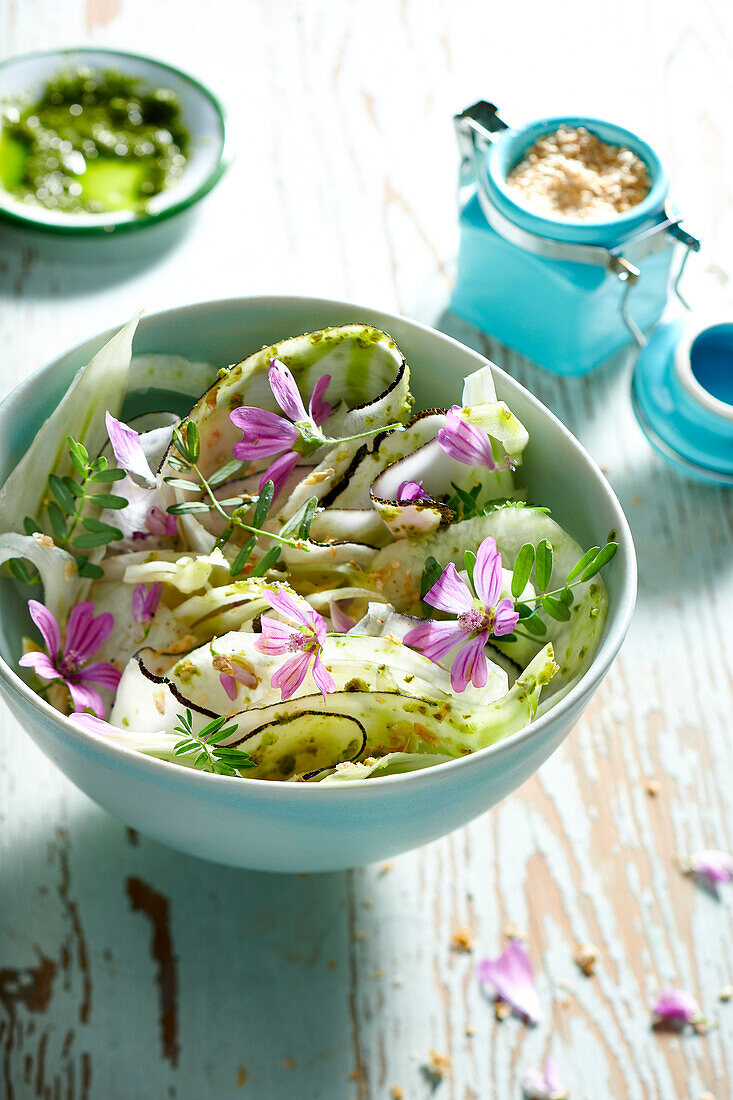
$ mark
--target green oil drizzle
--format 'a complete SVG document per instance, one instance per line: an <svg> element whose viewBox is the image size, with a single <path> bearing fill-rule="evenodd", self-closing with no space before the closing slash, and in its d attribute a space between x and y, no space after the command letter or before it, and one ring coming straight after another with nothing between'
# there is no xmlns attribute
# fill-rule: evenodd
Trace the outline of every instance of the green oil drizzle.
<svg viewBox="0 0 733 1100"><path fill-rule="evenodd" d="M178 180L185 167L189 137L182 123L180 99L169 89L148 87L140 79L115 70L100 72L81 67L61 72L51 79L36 102L5 105L0 133L0 183L5 190L29 204L67 213L100 213L127 210L143 213L150 199Z"/></svg>

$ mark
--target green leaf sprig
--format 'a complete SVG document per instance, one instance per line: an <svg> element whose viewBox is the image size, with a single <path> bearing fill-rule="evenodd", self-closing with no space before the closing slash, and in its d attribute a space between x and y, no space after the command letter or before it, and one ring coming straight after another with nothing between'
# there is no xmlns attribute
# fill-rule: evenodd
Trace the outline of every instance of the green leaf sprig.
<svg viewBox="0 0 733 1100"><path fill-rule="evenodd" d="M51 474L48 481L49 499L46 505L46 512L56 545L62 548L83 551L74 555L79 576L97 580L104 575L103 568L89 561L89 555L83 552L123 538L122 530L91 516L83 516L85 506L90 503L102 509L120 510L126 508L129 502L125 497L106 491L105 486L125 478L125 470L109 466L108 460L102 456L92 460L83 444L68 436L69 455L76 477ZM12 559L8 564L13 575L23 583L30 584L41 583L37 570L31 573L26 562L21 559ZM32 535L39 530L38 520L28 516L24 520L25 534Z"/></svg>
<svg viewBox="0 0 733 1100"><path fill-rule="evenodd" d="M534 640L546 633L547 627L539 613L540 608L549 616L559 622L569 622L574 597L572 588L589 580L611 561L617 550L617 543L609 541L602 547L595 546L585 552L568 574L563 586L549 591L553 567L553 547L545 538L535 546L527 542L520 548L515 561L511 583L511 592L522 627L502 640L511 641L518 635ZM533 568L539 594L525 601L518 600L529 582Z"/></svg>
<svg viewBox="0 0 733 1100"><path fill-rule="evenodd" d="M197 425L192 421L187 421L184 432L178 428L173 432L173 442L176 453L169 458L170 465L179 472L196 474L198 482L178 477L165 477L165 482L173 487L186 491L203 491L205 499L172 505L166 510L173 515L204 513L216 511L227 521L224 530L217 540L216 546L221 549L231 538L237 528L249 532L251 536L238 551L230 566L230 575L236 577L242 573L260 537L275 541L279 545L269 548L251 572L249 576L263 576L279 559L283 545L308 551L307 543L312 522L318 510L318 498L314 496L308 499L282 527L279 533L263 530L275 494L273 480L266 481L256 496L247 495L219 500L212 490L242 469L238 461L228 462L208 478L204 476L198 465L200 454L200 439ZM249 523L242 517L254 506L254 513Z"/></svg>
<svg viewBox="0 0 733 1100"><path fill-rule="evenodd" d="M219 717L205 725L197 735L193 731L193 714L187 707L184 712L176 714L178 723L174 728L174 732L181 734L182 739L174 745L174 756L194 756L193 764L197 769L214 774L237 776L239 771L254 768L256 765L247 752L225 746L220 743L238 730L238 723L227 725L228 720L226 716Z"/></svg>

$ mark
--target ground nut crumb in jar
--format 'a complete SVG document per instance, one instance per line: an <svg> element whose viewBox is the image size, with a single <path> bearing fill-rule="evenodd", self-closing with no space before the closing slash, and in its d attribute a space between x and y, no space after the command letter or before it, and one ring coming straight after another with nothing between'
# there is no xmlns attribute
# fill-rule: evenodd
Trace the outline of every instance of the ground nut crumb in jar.
<svg viewBox="0 0 733 1100"><path fill-rule="evenodd" d="M606 143L585 128L560 125L556 131L540 137L508 174L507 184L514 197L539 213L571 219L605 219L627 211L641 202L649 194L650 183L646 164L628 147Z"/></svg>

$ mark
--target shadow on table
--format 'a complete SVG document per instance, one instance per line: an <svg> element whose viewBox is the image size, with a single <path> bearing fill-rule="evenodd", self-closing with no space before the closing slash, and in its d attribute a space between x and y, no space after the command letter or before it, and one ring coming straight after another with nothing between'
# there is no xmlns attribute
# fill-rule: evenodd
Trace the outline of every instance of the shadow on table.
<svg viewBox="0 0 733 1100"><path fill-rule="evenodd" d="M0 296L29 299L66 298L92 293L119 284L140 274L142 270L152 268L181 246L189 235L197 212L189 210L167 221L138 230L98 237L64 236L32 231L0 224Z"/></svg>
<svg viewBox="0 0 733 1100"><path fill-rule="evenodd" d="M7 1095L20 1097L29 1078L50 1090L68 1088L68 1080L91 1080L91 1090L78 1096L235 1096L246 1081L249 1095L329 1100L351 1096L354 1047L349 881L348 873L295 876L243 871L199 861L140 837L92 807L51 839L31 835L4 858L0 902L0 1080L6 1080ZM124 1080L124 1092L115 1092L115 1082Z"/></svg>

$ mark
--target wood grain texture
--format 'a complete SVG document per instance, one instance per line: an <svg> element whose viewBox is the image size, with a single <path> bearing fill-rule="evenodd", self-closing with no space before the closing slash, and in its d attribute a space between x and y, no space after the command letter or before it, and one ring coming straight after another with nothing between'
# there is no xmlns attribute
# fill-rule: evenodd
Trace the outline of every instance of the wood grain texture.
<svg viewBox="0 0 733 1100"><path fill-rule="evenodd" d="M727 281L733 238L731 114L733 21L728 0L673 6L658 0L624 0L609 8L580 3L497 5L470 0L210 1L170 0L0 0L0 49L3 55L84 41L157 53L209 81L228 103L240 150L233 169L195 217L135 240L80 246L1 232L0 319L3 393L52 355L144 307L151 310L204 298L276 291L321 294L397 309L439 325L507 367L565 420L607 471L631 521L641 566L638 609L624 650L579 726L539 774L496 809L461 832L393 862L345 874L280 878L207 865L140 838L95 807L56 772L3 709L0 715L0 1095L8 1100L232 1097L379 1100L400 1084L409 1100L508 1100L519 1095L522 1072L553 1052L575 1100L733 1097L733 1004L718 1001L719 990L733 982L732 892L711 893L677 872L674 855L712 846L733 850L731 700L733 649L723 610L732 608L733 516L730 494L684 481L652 455L632 416L628 399L630 362L622 358L585 380L556 381L444 313L456 244L452 113L479 97L494 97L512 121L568 110L611 117L648 135L670 168L675 198L706 246L688 285L696 302L716 295L731 306ZM546 1016L537 1028L497 1019L474 978L476 958L502 949L507 924L527 933ZM659 1034L650 1028L649 1003L667 982L689 988L718 1026L704 1036ZM597 974L586 979L573 962L575 945L585 940L598 946ZM451 1057L451 1072L438 1084L423 1072L430 1048ZM450 939L461 924L475 932L474 952L457 952Z"/></svg>

